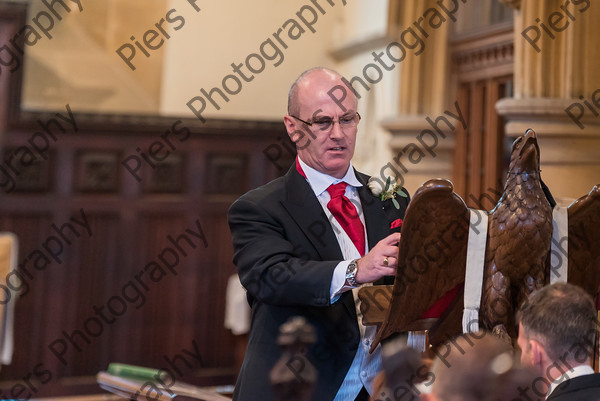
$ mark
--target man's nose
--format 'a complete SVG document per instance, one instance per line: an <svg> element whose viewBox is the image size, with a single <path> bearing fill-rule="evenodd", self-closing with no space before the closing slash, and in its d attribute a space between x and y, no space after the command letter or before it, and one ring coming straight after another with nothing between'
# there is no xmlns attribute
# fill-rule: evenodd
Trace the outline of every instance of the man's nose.
<svg viewBox="0 0 600 401"><path fill-rule="evenodd" d="M344 135L341 124L340 125L339 121L334 121L329 133L330 138L342 138Z"/></svg>

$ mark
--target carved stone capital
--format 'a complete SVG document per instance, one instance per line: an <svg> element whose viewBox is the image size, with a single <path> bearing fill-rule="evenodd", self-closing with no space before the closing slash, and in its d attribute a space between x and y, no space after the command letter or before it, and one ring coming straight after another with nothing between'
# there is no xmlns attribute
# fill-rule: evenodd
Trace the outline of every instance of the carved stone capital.
<svg viewBox="0 0 600 401"><path fill-rule="evenodd" d="M599 182L600 172L600 162L598 158L598 151L600 147L600 120L590 112L586 113L578 119L581 127L572 120L565 110L580 101L576 99L546 98L506 98L499 100L496 104L497 113L505 119L505 132L507 137L516 138L529 128L533 128L537 134L541 157L541 166L543 178L556 199L574 199L588 192Z"/></svg>
<svg viewBox="0 0 600 401"><path fill-rule="evenodd" d="M452 178L452 168L453 150L455 146L453 130L442 122L438 124L438 129L434 128L427 120L428 115L400 115L382 121L382 126L391 133L390 145L393 155L391 161L381 168L380 173L384 175L394 175L400 185L404 186L412 193L418 189L423 182L433 177ZM432 121L438 118L431 116Z"/></svg>
<svg viewBox="0 0 600 401"><path fill-rule="evenodd" d="M499 2L504 4L505 6L518 10L521 8L521 0L498 0Z"/></svg>

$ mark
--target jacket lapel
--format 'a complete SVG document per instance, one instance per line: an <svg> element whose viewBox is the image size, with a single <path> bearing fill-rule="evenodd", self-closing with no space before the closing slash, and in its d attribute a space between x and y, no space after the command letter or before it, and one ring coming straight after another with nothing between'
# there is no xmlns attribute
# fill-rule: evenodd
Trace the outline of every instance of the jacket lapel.
<svg viewBox="0 0 600 401"><path fill-rule="evenodd" d="M392 231L389 226L390 222L384 208L385 203L373 195L367 185L369 177L361 173L356 172L357 177L363 186L357 189L360 196L369 244L369 249L371 249L382 239L390 235ZM373 283L376 285L389 284L389 278L387 282L385 276Z"/></svg>
<svg viewBox="0 0 600 401"><path fill-rule="evenodd" d="M332 227L306 179L297 172L294 164L285 176L286 198L280 202L303 232L308 240L313 246L321 257L321 260L342 260L343 256Z"/></svg>
<svg viewBox="0 0 600 401"><path fill-rule="evenodd" d="M386 237L390 233L389 224L387 220L383 205L385 205L378 198L372 195L367 185L368 176L358 172L355 173L363 186L358 188L358 191L361 202L366 227L369 249L371 249L382 239Z"/></svg>
<svg viewBox="0 0 600 401"><path fill-rule="evenodd" d="M343 257L332 227L306 179L297 172L293 165L285 176L286 194L287 198L281 203L320 255L323 260L342 260ZM357 178L364 185L358 188L366 227L369 249L373 248L378 241L386 237L390 232L382 201L373 196L367 186L368 176L356 171Z"/></svg>
<svg viewBox="0 0 600 401"><path fill-rule="evenodd" d="M318 253L322 260L343 260L343 256L332 227L306 179L297 172L293 164L285 177L286 197L281 203ZM375 246L378 241L389 234L389 230L382 203L370 193L367 184L368 176L355 172L363 186L358 188L366 227L369 249ZM356 316L354 301L350 291L342 295L340 300L352 316Z"/></svg>

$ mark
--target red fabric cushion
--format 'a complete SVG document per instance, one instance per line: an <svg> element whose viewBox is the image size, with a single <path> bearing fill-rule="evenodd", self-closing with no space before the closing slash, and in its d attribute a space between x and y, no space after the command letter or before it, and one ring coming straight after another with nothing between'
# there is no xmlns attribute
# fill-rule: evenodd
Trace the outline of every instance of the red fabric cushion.
<svg viewBox="0 0 600 401"><path fill-rule="evenodd" d="M421 315L420 319L435 318L439 318L445 311L455 298L460 290L464 284L461 284L445 293L435 304Z"/></svg>

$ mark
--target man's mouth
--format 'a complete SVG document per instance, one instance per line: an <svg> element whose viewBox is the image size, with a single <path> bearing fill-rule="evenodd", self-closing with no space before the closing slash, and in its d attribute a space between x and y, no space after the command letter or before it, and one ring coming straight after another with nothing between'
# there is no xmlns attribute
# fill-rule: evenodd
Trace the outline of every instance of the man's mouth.
<svg viewBox="0 0 600 401"><path fill-rule="evenodd" d="M337 151L342 151L346 148L339 146L341 147L333 147L328 150Z"/></svg>

